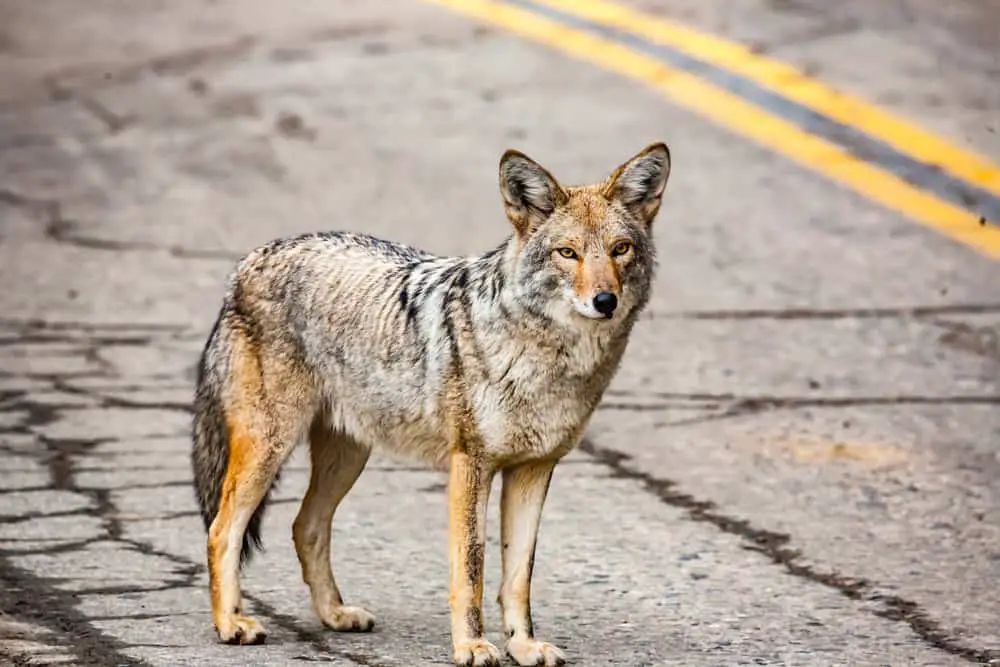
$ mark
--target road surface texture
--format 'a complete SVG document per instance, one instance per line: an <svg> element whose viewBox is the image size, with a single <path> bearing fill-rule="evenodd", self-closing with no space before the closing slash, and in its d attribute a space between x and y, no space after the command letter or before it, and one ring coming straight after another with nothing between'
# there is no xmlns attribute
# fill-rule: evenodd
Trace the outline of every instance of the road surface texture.
<svg viewBox="0 0 1000 667"><path fill-rule="evenodd" d="M1000 263L679 108L645 86L436 5L412 0L301 0L292 6L258 0L95 0L88 2L1 0L0 28L0 663L18 665L331 665L385 667L450 664L444 478L403 461L373 460L335 521L334 563L345 596L378 616L373 634L345 635L324 631L313 616L291 543L290 526L308 475L302 450L290 462L264 525L265 548L244 575L250 607L271 633L264 647L221 646L212 631L204 560L205 538L190 483L188 430L195 362L221 300L224 278L240 254L274 237L337 227L365 231L449 254L488 249L509 232L496 186L496 163L506 147L523 149L568 182L595 180L651 141L666 140L674 152L674 171L655 231L662 259L653 301L587 437L555 475L540 537L532 598L538 635L563 647L574 666L846 665L943 666L1000 662ZM753 45L998 161L1000 7L994 2L823 3L819 0L636 2L632 4ZM499 643L497 513L494 499L487 557L487 620L490 637Z"/></svg>

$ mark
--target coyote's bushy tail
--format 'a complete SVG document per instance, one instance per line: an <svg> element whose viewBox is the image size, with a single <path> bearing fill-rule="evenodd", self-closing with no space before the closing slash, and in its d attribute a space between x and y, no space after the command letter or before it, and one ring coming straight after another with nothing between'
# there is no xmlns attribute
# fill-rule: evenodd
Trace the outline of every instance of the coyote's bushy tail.
<svg viewBox="0 0 1000 667"><path fill-rule="evenodd" d="M218 361L226 353L219 347L225 344L219 334L220 321L217 321L199 361L197 373L192 432L193 443L191 457L195 489L205 528L209 529L219 510L223 485L229 461L229 436L224 405L222 398L223 377L225 364L220 368ZM254 550L262 548L260 530L270 491L267 493L254 512L243 535L240 556L241 564L248 562Z"/></svg>

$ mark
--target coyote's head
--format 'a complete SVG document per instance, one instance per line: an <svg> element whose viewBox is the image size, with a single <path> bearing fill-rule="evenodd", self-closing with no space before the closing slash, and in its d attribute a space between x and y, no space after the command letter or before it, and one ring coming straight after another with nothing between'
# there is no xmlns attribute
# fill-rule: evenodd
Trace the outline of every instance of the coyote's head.
<svg viewBox="0 0 1000 667"><path fill-rule="evenodd" d="M670 152L664 143L653 144L616 169L603 184L564 188L547 170L520 152L508 150L500 160L500 187L507 215L515 229L517 252L513 274L514 296L525 308L563 323L600 326L622 320L647 302L655 259L651 225L658 211L670 170Z"/></svg>

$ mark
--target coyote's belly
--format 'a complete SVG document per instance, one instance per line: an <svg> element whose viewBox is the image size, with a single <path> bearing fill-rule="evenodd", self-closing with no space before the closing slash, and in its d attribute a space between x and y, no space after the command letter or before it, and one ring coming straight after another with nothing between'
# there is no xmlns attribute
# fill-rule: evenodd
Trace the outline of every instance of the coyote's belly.
<svg viewBox="0 0 1000 667"><path fill-rule="evenodd" d="M424 364L416 363L375 364L350 363L327 368L324 379L326 400L325 404L330 426L346 433L374 449L420 461L438 467L446 464L450 444L446 416L441 403L439 374Z"/></svg>
<svg viewBox="0 0 1000 667"><path fill-rule="evenodd" d="M576 442L600 397L604 385L598 372L591 381L563 377L561 365L524 353L518 361L500 371L483 375L476 373L448 378L444 368L438 368L434 363L343 365L328 369L326 380L327 408L331 425L376 449L420 460L435 467L446 466L449 451L456 446L477 448L500 465L564 454ZM452 402L446 401L446 382L457 382L462 399ZM453 442L455 437L467 439L465 443Z"/></svg>
<svg viewBox="0 0 1000 667"><path fill-rule="evenodd" d="M498 387L487 387L481 393L481 399L472 406L473 430L460 433L453 428L453 417L441 409L403 409L398 403L378 405L369 400L361 401L347 399L333 402L330 411L333 427L340 429L374 449L419 460L435 467L446 467L448 454L454 446L479 448L499 465L508 465L523 460L562 455L572 447L589 418L592 408L577 397L538 396L534 402L502 400ZM451 441L456 436L467 439L464 443Z"/></svg>

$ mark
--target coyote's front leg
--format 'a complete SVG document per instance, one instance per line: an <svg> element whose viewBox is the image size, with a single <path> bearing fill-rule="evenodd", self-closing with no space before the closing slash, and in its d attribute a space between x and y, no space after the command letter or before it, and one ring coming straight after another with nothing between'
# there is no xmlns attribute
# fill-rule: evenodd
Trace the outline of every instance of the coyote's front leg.
<svg viewBox="0 0 1000 667"><path fill-rule="evenodd" d="M507 640L506 651L520 665L542 665L549 667L565 664L565 659L561 651L554 645L534 639L530 607L530 588L537 535L543 506L555 463L550 461L527 463L504 471L501 504L502 554L503 577L498 600L503 610L503 623Z"/></svg>
<svg viewBox="0 0 1000 667"><path fill-rule="evenodd" d="M449 484L449 556L450 578L449 594L455 664L463 666L487 666L498 667L500 654L497 648L485 638L482 606L483 590L486 512L493 472L481 461L465 452L457 451L451 454Z"/></svg>

